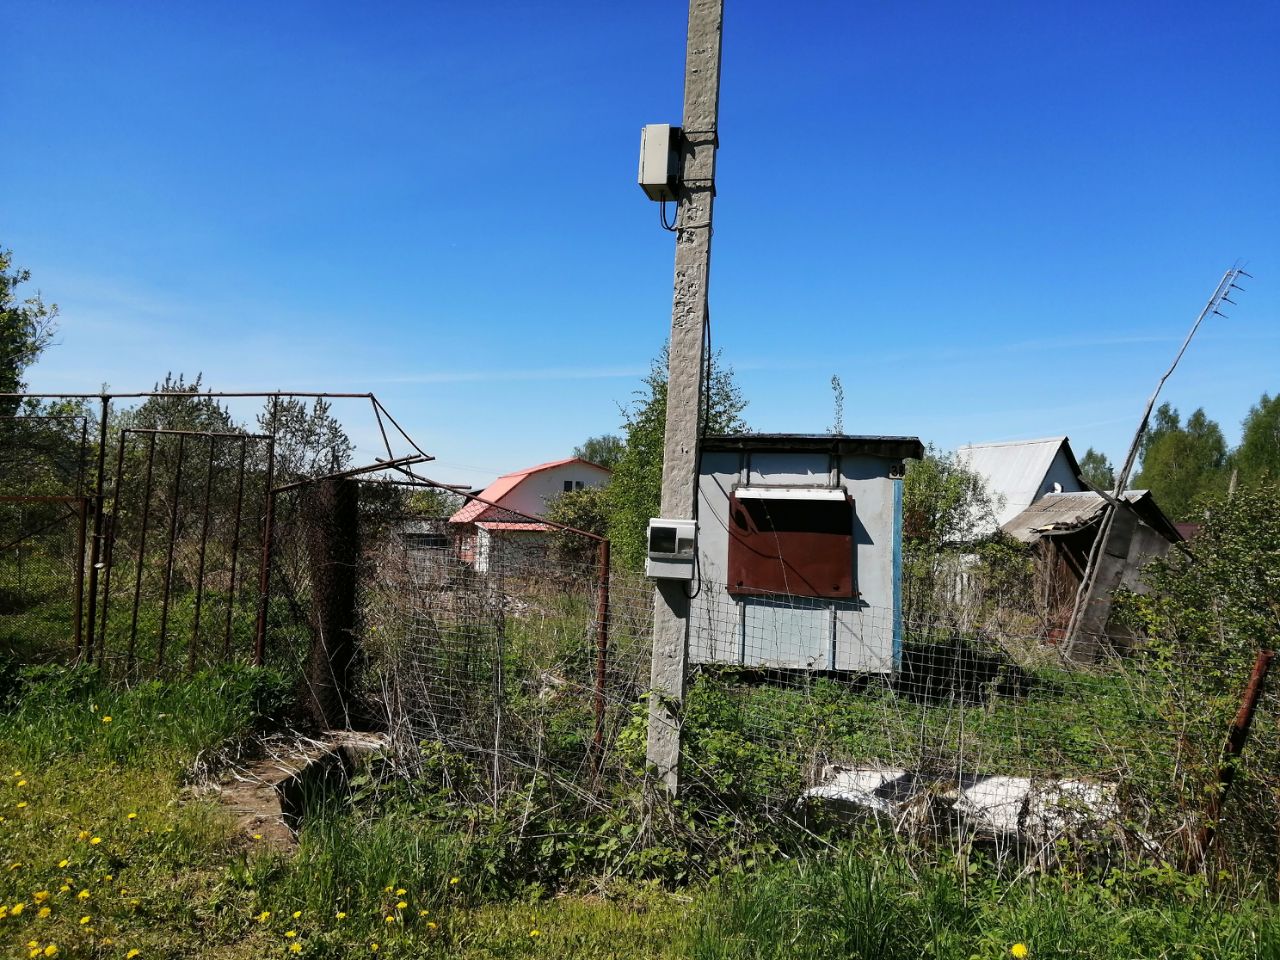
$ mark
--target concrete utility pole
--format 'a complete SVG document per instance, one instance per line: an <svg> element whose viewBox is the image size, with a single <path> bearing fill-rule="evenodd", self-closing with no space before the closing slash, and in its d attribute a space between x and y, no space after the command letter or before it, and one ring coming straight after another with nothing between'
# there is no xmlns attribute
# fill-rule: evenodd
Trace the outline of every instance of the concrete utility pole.
<svg viewBox="0 0 1280 960"><path fill-rule="evenodd" d="M661 507L664 519L688 519L694 517L697 477L698 420L703 372L712 228L723 14L723 0L691 0L688 25L680 180L677 191L676 246L673 308L670 341ZM685 580L657 580L655 599L647 758L668 791L675 795L680 785L680 716L685 690L690 601Z"/></svg>

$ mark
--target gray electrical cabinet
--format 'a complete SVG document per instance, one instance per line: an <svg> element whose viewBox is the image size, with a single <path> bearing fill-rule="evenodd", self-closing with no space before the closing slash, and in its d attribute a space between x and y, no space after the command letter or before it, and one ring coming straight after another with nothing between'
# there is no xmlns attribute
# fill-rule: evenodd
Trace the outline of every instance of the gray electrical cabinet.
<svg viewBox="0 0 1280 960"><path fill-rule="evenodd" d="M702 441L697 506L696 583L692 585L689 662L764 669L881 673L893 672L900 658L902 637L901 602L902 482L905 459L922 457L924 448L916 437L768 434L708 437Z"/></svg>

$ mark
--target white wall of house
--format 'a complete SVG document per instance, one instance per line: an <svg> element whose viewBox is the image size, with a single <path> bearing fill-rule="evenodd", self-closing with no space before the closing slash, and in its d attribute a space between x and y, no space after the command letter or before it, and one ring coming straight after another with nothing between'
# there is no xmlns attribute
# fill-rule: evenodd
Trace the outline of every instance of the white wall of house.
<svg viewBox="0 0 1280 960"><path fill-rule="evenodd" d="M610 474L607 470L593 465L578 462L548 469L530 475L499 501L501 506L529 515L540 517L545 514L548 504L553 498L565 492L565 483L587 487L601 487L609 481Z"/></svg>

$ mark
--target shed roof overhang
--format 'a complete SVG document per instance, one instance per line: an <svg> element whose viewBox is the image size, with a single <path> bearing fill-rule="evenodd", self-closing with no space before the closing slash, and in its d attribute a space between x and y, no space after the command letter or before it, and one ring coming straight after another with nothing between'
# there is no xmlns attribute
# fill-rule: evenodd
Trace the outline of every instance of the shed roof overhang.
<svg viewBox="0 0 1280 960"><path fill-rule="evenodd" d="M782 453L795 452L824 452L843 455L874 456L897 460L923 458L924 447L918 437L820 434L752 433L703 437L702 450L706 452L749 451Z"/></svg>

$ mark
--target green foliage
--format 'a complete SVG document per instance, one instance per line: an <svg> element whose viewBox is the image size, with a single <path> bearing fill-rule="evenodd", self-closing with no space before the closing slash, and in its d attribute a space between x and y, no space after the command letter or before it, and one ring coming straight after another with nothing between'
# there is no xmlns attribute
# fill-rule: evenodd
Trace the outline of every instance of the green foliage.
<svg viewBox="0 0 1280 960"><path fill-rule="evenodd" d="M1217 423L1209 419L1202 408L1195 410L1183 426L1178 412L1168 403L1164 403L1156 411L1141 444L1141 469L1130 485L1135 488L1149 489L1158 505L1172 519L1178 521L1197 519L1197 503L1205 497L1225 489L1228 450L1221 429Z"/></svg>
<svg viewBox="0 0 1280 960"><path fill-rule="evenodd" d="M1130 960L1135 957L1234 960L1280 957L1280 913L1263 898L1248 898L1238 904L1171 871L1174 885L1151 890L1136 876L1117 871L1103 884L1082 882L1076 876L1047 877L1035 884L1015 884L972 856L936 866L916 866L891 855L854 849L815 861L805 860L725 883L704 900L690 955L698 960L807 960L837 956L865 960L969 960L1024 955L1037 960Z"/></svg>
<svg viewBox="0 0 1280 960"><path fill-rule="evenodd" d="M331 414L331 405L323 398L313 398L310 408L302 398L269 398L257 419L261 432L275 435L276 483L283 483L306 477L324 475L340 471L349 465L354 447L340 424Z"/></svg>
<svg viewBox="0 0 1280 960"><path fill-rule="evenodd" d="M416 517L444 520L451 516L466 502L463 496L448 490L437 488L415 488L406 497L406 510Z"/></svg>
<svg viewBox="0 0 1280 960"><path fill-rule="evenodd" d="M615 467L625 451L625 444L624 439L612 433L587 438L581 445L575 447L572 455L607 468L611 470Z"/></svg>
<svg viewBox="0 0 1280 960"><path fill-rule="evenodd" d="M954 454L940 452L930 444L923 459L908 462L903 484L903 615L909 623L926 623L934 619L939 610L939 593L948 591L957 574L962 559L972 548L974 541L989 535L995 529L996 511L1000 505L987 490L982 477L970 470Z"/></svg>
<svg viewBox="0 0 1280 960"><path fill-rule="evenodd" d="M46 305L38 292L22 300L16 289L30 280L30 271L13 267L12 251L0 248L0 393L18 393L26 389L24 374L52 341L58 309L56 305ZM0 416L9 416L18 411L18 400L0 398Z"/></svg>
<svg viewBox="0 0 1280 960"><path fill-rule="evenodd" d="M1252 407L1242 426L1243 432L1241 442L1233 457L1233 464L1238 469L1240 481L1244 483L1280 483L1280 393L1273 397L1264 392L1258 404Z"/></svg>
<svg viewBox="0 0 1280 960"><path fill-rule="evenodd" d="M636 392L636 400L623 411L626 448L616 465L610 486L611 510L609 526L614 562L623 569L635 571L643 570L647 550L645 542L648 520L660 515L666 417L668 352L665 345L659 357L653 361L643 389ZM706 408L699 411L699 429L707 435L739 434L747 429L741 415L747 404L735 382L732 368L721 366L718 354L712 358Z"/></svg>
<svg viewBox="0 0 1280 960"><path fill-rule="evenodd" d="M1109 493L1114 489L1116 477L1114 467L1104 453L1095 450L1091 445L1080 460L1079 464L1083 477L1092 487Z"/></svg>
<svg viewBox="0 0 1280 960"><path fill-rule="evenodd" d="M1154 643L1175 653L1196 659L1230 656L1251 658L1255 650L1280 643L1280 486L1272 483L1209 500L1203 525L1190 546L1190 556L1177 550L1147 566L1144 575L1151 589L1148 594L1122 596L1122 606L1130 622Z"/></svg>
<svg viewBox="0 0 1280 960"><path fill-rule="evenodd" d="M565 492L553 498L548 504L545 514L547 520L604 537L608 536L611 507L611 495L609 487L591 487ZM549 548L551 561L558 565L587 566L594 563L598 546L597 541L569 532L557 530L552 533Z"/></svg>

